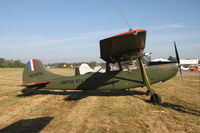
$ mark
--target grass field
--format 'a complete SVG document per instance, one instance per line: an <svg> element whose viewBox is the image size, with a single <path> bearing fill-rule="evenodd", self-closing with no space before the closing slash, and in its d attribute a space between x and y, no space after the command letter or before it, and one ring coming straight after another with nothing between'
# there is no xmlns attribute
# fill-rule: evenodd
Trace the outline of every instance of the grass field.
<svg viewBox="0 0 200 133"><path fill-rule="evenodd" d="M69 91L65 92L59 91L45 91L36 93L30 96L23 96L21 91L24 87L19 86L22 82L21 80L23 69L12 69L6 68L0 70L0 132L11 133L19 132L34 133L40 132L43 133L103 133L107 132L112 133L200 133L200 89L198 81L199 81L198 76L185 76L183 82L178 76L166 82L153 85L153 87L157 93L161 95L163 99L163 103L157 107L149 102L149 96L144 96L146 88L137 88L130 91L88 91L84 92L80 91ZM63 69L49 69L53 72L64 75L73 75L74 71L70 69L69 70Z"/></svg>

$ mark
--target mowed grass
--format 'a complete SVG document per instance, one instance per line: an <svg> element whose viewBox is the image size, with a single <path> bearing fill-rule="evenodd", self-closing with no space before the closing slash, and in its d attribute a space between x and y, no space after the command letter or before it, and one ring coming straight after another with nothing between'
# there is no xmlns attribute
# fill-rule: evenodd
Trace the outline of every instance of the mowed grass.
<svg viewBox="0 0 200 133"><path fill-rule="evenodd" d="M153 87L157 93L161 95L163 99L163 104L156 106L150 103L149 102L149 96L144 96L146 88L136 88L129 91L88 91L84 92L80 91L69 91L65 92L59 91L42 91L30 96L25 96L21 95L22 86L18 86L22 83L21 77L22 78L23 69L12 69L6 68L0 70L0 132L30 132L53 133L57 132L62 133L103 133L107 132L112 133L148 133L195 133L199 133L200 129L200 90L198 77L187 76L182 80L177 76L166 82L153 85ZM65 75L74 75L74 69L55 69L48 69L55 73Z"/></svg>

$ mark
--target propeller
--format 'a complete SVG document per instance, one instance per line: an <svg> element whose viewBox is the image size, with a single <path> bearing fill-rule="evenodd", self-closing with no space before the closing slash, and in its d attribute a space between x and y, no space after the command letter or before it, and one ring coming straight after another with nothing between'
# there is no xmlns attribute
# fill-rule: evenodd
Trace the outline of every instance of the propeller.
<svg viewBox="0 0 200 133"><path fill-rule="evenodd" d="M176 42L174 40L174 45L175 49L176 57L179 69L180 75L181 75L181 79L183 79L182 71L180 63L180 60L178 52L176 45Z"/></svg>

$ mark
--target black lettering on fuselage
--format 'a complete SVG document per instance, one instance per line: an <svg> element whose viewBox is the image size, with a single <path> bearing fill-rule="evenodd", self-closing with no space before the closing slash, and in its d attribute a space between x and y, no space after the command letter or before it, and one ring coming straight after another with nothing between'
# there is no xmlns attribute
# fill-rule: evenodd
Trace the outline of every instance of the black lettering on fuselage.
<svg viewBox="0 0 200 133"><path fill-rule="evenodd" d="M29 77L33 78L31 77L37 77L43 75L43 73L41 72L37 72L33 74L29 74Z"/></svg>
<svg viewBox="0 0 200 133"><path fill-rule="evenodd" d="M76 84L81 83L85 81L85 79L77 79L75 80L67 80L61 81L61 84L71 84L78 83Z"/></svg>

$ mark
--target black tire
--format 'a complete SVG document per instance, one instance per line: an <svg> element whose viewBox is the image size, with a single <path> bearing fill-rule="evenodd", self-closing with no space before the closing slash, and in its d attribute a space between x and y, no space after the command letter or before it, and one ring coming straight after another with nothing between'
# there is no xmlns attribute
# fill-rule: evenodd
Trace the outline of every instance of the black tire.
<svg viewBox="0 0 200 133"><path fill-rule="evenodd" d="M149 89L148 91L147 89L146 94L148 96L151 94Z"/></svg>
<svg viewBox="0 0 200 133"><path fill-rule="evenodd" d="M158 94L153 94L152 96L151 94L150 101L150 102L154 103L159 104L162 102L162 99L160 95Z"/></svg>

